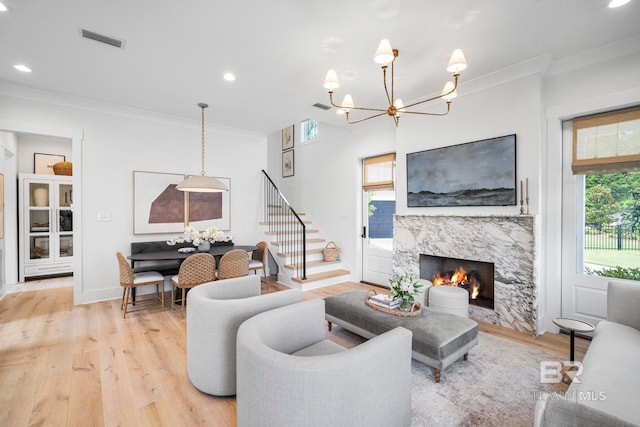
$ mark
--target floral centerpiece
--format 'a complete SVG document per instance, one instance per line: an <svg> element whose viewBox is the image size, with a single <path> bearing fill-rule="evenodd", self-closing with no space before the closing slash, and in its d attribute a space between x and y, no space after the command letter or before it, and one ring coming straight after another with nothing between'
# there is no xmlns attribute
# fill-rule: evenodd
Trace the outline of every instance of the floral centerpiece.
<svg viewBox="0 0 640 427"><path fill-rule="evenodd" d="M166 243L171 246L181 243L190 242L200 250L203 251L208 251L211 243L220 242L232 242L234 237L226 235L215 227L210 227L201 232L191 226L186 226L183 234L175 238L170 239Z"/></svg>
<svg viewBox="0 0 640 427"><path fill-rule="evenodd" d="M410 311L412 302L422 286L412 274L406 273L394 279L390 279L390 288L392 299L400 299L400 309L404 311Z"/></svg>

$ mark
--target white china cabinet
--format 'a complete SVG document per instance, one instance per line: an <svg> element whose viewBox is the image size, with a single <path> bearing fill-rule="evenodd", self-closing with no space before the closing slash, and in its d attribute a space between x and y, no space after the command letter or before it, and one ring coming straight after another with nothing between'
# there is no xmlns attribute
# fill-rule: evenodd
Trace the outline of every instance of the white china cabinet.
<svg viewBox="0 0 640 427"><path fill-rule="evenodd" d="M73 189L71 176L19 174L19 234L20 238L19 251L20 264L19 273L19 279L22 283L28 277L68 273L73 272Z"/></svg>

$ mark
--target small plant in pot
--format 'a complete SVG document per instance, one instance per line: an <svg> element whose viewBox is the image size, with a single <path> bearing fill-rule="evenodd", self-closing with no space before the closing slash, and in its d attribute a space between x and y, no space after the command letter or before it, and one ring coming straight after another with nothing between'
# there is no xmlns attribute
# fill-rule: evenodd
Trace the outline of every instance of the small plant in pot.
<svg viewBox="0 0 640 427"><path fill-rule="evenodd" d="M411 309L412 302L422 286L412 274L406 273L394 279L390 279L390 286L391 296L393 300L400 299L400 309L403 311L410 311Z"/></svg>

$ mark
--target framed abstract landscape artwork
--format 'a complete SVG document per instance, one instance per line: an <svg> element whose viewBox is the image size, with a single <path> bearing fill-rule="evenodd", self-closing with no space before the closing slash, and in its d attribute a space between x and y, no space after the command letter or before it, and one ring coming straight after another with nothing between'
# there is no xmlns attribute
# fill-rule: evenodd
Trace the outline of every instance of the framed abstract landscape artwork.
<svg viewBox="0 0 640 427"><path fill-rule="evenodd" d="M406 155L407 185L407 199L408 207L480 206L509 206L517 204L516 163L516 135L514 134L457 145L410 153Z"/></svg>

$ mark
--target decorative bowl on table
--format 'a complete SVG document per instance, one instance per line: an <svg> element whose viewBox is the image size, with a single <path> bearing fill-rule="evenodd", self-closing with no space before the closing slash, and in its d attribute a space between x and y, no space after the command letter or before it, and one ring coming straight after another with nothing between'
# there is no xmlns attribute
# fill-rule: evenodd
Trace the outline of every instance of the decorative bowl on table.
<svg viewBox="0 0 640 427"><path fill-rule="evenodd" d="M195 251L197 249L194 247L186 247L182 248L179 248L178 251L179 252L184 254L189 253L191 253Z"/></svg>

